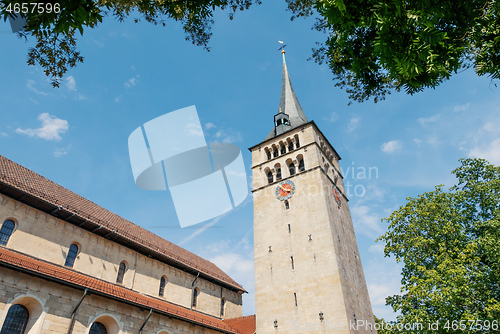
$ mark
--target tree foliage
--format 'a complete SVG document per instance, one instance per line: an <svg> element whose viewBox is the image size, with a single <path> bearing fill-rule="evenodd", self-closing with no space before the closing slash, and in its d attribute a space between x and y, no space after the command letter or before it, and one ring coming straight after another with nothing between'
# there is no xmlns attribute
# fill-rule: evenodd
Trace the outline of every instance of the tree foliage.
<svg viewBox="0 0 500 334"><path fill-rule="evenodd" d="M387 232L378 239L385 242L385 256L394 256L398 262L403 262L401 294L388 297L386 301L396 312L400 312L397 321L402 324L423 323L424 327L419 333L437 333L427 328L428 324L439 321L439 333L456 333L458 328L452 328L452 324L466 324L466 332L481 333L492 332L492 327L479 326L470 331L471 321L480 320L483 324L496 322L498 331L500 316L500 167L496 167L481 159L462 159L460 167L453 171L459 182L448 191L444 191L442 186L437 186L434 191L425 193L415 198L408 198L407 203L385 220L390 224ZM450 328L445 328L448 320Z"/></svg>
<svg viewBox="0 0 500 334"><path fill-rule="evenodd" d="M213 14L216 9L227 10L231 20L236 11L248 9L252 4L259 4L261 0L157 0L153 1L141 0L57 0L60 10L30 10L34 7L29 7L27 13L22 12L18 14L27 19L27 27L19 34L25 38L32 37L36 38L36 46L30 49L28 55L28 65L41 65L47 76L51 77L53 86L58 87L61 79L68 69L84 61L77 48L75 34L77 30L82 36L85 29L97 27L105 15L112 15L121 21L133 14L137 17L133 20L137 22L144 20L152 24L165 26L165 20L170 19L181 22L186 35L186 39L197 45L209 50L208 42L212 34ZM0 18L6 19L15 14L12 10L14 4L20 5L19 0L0 0L1 13ZM31 4L41 2L37 0L27 0L22 3Z"/></svg>
<svg viewBox="0 0 500 334"><path fill-rule="evenodd" d="M313 9L320 14L315 28L328 34L327 40L314 50L313 57L319 63L326 62L330 67L337 85L346 89L352 100L361 102L372 98L376 101L383 98L393 90L399 91L403 89L411 95L426 88L434 88L462 69L473 67L478 75L488 75L496 79L500 77L500 3L495 0L411 0L318 0L313 3L309 0L287 0L296 16L311 15Z"/></svg>

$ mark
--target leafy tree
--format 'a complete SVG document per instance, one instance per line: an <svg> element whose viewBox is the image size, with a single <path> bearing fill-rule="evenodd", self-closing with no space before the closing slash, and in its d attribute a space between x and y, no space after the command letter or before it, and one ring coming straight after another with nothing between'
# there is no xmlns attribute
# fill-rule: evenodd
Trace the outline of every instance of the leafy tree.
<svg viewBox="0 0 500 334"><path fill-rule="evenodd" d="M171 19L181 22L186 35L186 39L197 45L201 46L209 51L208 42L211 36L211 27L213 23L213 12L217 9L228 10L230 19L232 19L236 11L248 9L252 4L260 4L260 0L157 0L153 1L139 0L60 0L48 2L41 6L37 6L38 0L0 0L0 18L7 20L9 16L14 16L16 12L27 20L27 27L19 34L25 38L31 36L37 39L36 46L30 49L28 55L28 65L38 64L43 68L46 75L52 78L52 86L58 87L61 79L68 69L82 63L83 59L76 47L75 31L78 31L82 36L85 28L96 28L105 15L113 15L121 21L132 14L139 16L133 20L138 23L141 19L153 24L165 26L165 19Z"/></svg>
<svg viewBox="0 0 500 334"><path fill-rule="evenodd" d="M344 87L352 100L361 102L372 98L376 101L383 98L393 90L399 91L403 89L410 95L429 87L435 88L453 74L472 66L478 75L488 75L495 79L500 78L500 2L495 0L411 0L287 0L290 8L297 17L311 15L316 11L320 15L315 28L328 34L327 40L314 50L313 57L318 63L327 62L332 72L337 86Z"/></svg>
<svg viewBox="0 0 500 334"><path fill-rule="evenodd" d="M398 262L403 261L401 294L388 297L385 301L397 312L401 312L396 321L401 324L423 323L424 327L419 333L453 333L458 332L485 333L500 330L500 167L493 166L481 159L461 159L462 166L453 171L459 182L448 191L444 191L442 186L437 186L435 190L407 200L407 204L391 214L386 220L390 224L387 232L378 239L385 242L385 256L394 256ZM430 330L427 325L439 321L439 330ZM479 319L483 324L474 321Z"/></svg>

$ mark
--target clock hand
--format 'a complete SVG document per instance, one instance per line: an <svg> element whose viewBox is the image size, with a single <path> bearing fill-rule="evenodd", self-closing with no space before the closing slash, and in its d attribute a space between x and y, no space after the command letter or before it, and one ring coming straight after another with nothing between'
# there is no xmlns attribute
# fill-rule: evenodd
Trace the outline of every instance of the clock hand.
<svg viewBox="0 0 500 334"><path fill-rule="evenodd" d="M280 189L283 189L281 190L285 192L289 192L292 190L290 189L284 188L284 187L280 185L280 187L279 185Z"/></svg>

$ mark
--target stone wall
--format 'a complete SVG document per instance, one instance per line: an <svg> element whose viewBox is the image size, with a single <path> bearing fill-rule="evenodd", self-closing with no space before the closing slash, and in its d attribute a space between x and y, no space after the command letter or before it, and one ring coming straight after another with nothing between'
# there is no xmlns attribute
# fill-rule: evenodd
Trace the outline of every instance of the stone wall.
<svg viewBox="0 0 500 334"><path fill-rule="evenodd" d="M189 308L191 304L191 285L196 276L141 254L131 249L77 227L5 196L0 194L0 224L10 218L17 225L6 247L58 265L64 265L71 244L77 244L80 249L73 267L77 271L115 284L120 262L125 261L127 268L122 285L126 287L148 295L158 297L161 276L165 276L167 280L164 297L168 301ZM198 277L194 286L199 288L201 293L198 300L197 310L218 317L220 316L221 294L222 288L222 297L226 299L225 317L237 317L242 315L242 299L240 294Z"/></svg>
<svg viewBox="0 0 500 334"><path fill-rule="evenodd" d="M48 281L0 266L0 328L4 321L9 308L15 304L21 304L28 308L30 315L30 319L26 332L28 334L48 333L67 334L70 323L71 315L76 306L83 295L83 291L75 289L53 282ZM76 315L73 334L84 334L88 333L92 324L96 321L103 323L107 328L109 334L128 333L138 333L150 311L100 296L90 294L85 297ZM143 330L143 333L164 334L200 333L207 334L218 333L217 331L171 318L164 315L153 313Z"/></svg>

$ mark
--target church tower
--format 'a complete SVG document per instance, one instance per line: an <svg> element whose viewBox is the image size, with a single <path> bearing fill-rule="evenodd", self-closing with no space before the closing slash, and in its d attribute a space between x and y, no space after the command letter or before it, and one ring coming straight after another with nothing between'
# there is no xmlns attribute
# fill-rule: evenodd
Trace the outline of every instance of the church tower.
<svg viewBox="0 0 500 334"><path fill-rule="evenodd" d="M278 112L274 117L274 128L262 142L250 148L252 155L253 195L254 201L254 237L256 312L256 334L273 333L376 333L374 319L361 263L339 164L340 156L314 122L308 120L297 99L290 80L283 50L283 72L281 96Z"/></svg>

